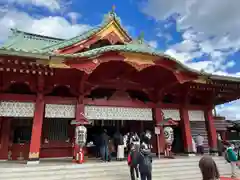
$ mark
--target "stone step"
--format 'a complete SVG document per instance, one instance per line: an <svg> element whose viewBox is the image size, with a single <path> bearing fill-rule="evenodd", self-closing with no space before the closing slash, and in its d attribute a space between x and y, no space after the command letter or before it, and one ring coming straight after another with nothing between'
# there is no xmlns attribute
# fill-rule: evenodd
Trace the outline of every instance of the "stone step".
<svg viewBox="0 0 240 180"><path fill-rule="evenodd" d="M114 173L104 175L101 173L97 174L94 176L88 173L85 173L89 175L87 176L82 176L77 173L76 173L69 175L57 175L49 177L38 177L40 176L34 177L34 179L35 180L46 180L44 179L53 180L68 180L83 179L83 178L87 180L102 180L104 179L111 180L126 179L126 180L130 179L129 174L129 172L120 173L116 173L112 172ZM165 174L160 171L158 172L153 172L153 179L169 179L167 180L177 179L181 180L186 179L191 179L189 178L200 179L201 177L201 175L199 169L198 169L194 171L191 171L193 170L186 172L187 171L182 172L180 171L176 171L180 173L177 173L172 171L171 173ZM220 171L222 172L221 175L228 175L229 177L229 171L219 168ZM11 180L26 180L27 179L26 178L20 176L16 178L12 178ZM29 180L33 178L33 177L29 178L28 177L27 180ZM224 170L224 174L223 172Z"/></svg>
<svg viewBox="0 0 240 180"><path fill-rule="evenodd" d="M37 169L38 171L45 170L51 170L68 169L72 169L96 167L109 167L109 163L110 164L112 165L110 167L126 165L126 161L118 162L105 163L97 162L92 162L88 161L87 163L81 164L65 164L67 163L60 165L51 163L47 163L47 161L44 162L38 165L26 165L18 166L18 168L14 167L16 166L11 167L9 166L4 168L0 166L0 171L1 173L8 172L6 173L19 172L25 172L34 171ZM170 164L174 166L175 165L179 165L176 163L187 164L194 162L198 162L200 158L201 157L178 157L174 159L170 159L162 158L160 160L155 158L153 160L153 164L159 164L161 165ZM221 160L224 158L213 157L217 160Z"/></svg>
<svg viewBox="0 0 240 180"><path fill-rule="evenodd" d="M95 163L76 164L58 165L55 166L51 165L45 165L28 166L24 166L17 168L0 168L1 173L19 173L34 172L37 170L38 172L43 171L47 171L51 170L52 171L67 170L71 170L79 169L77 170L93 168L94 167L95 169L100 168L113 168L121 166L121 167L126 165L128 163L124 162L117 162L105 163L97 162ZM198 163L199 159L198 157L183 157L185 158L175 159L159 159L161 160L155 159L153 161L153 165L157 167L168 166L166 165L171 165L171 167L178 167L179 163L184 166L192 165L194 163ZM222 163L223 158L219 159L215 158L216 162Z"/></svg>
<svg viewBox="0 0 240 180"><path fill-rule="evenodd" d="M83 168L63 170L47 171L37 171L25 173L17 172L19 173L4 173L0 174L0 178L4 178L5 179L9 177L17 177L21 176L22 178L26 177L32 177L37 175L47 177L45 176L60 175L76 174L75 173L82 175L80 176L85 176L86 174L85 175L86 172L92 174L101 174L103 171L104 175L105 173L110 174L113 172L115 173L116 170L121 169L120 173L124 172L128 172L130 170L129 169L126 164L125 166L121 166L105 168L101 167L102 168L90 168L92 169ZM189 164L177 164L179 165L174 164L170 165L172 164L165 165L163 164L153 164L153 172L156 173L160 171L164 174L165 173L170 173L173 171L177 171L181 170L183 172L193 168L193 163ZM225 168L225 163L218 163L218 167L221 168ZM196 161L195 165L198 165ZM198 172L198 168L196 168L197 170Z"/></svg>
<svg viewBox="0 0 240 180"><path fill-rule="evenodd" d="M34 180L73 180L81 179L92 180L118 180L123 179L129 180L129 169L125 162L113 162L109 163L92 163L79 165L73 164L53 166L46 165L32 166L27 166L19 168L0 168L1 173L0 175L0 179L11 180L29 180L34 178ZM201 177L200 171L198 167L198 162L201 157L189 157L191 158L167 159L154 160L153 167L153 179L175 180L192 179L200 179ZM214 157L218 167L221 174L229 174L230 170L230 165L225 162L222 157Z"/></svg>

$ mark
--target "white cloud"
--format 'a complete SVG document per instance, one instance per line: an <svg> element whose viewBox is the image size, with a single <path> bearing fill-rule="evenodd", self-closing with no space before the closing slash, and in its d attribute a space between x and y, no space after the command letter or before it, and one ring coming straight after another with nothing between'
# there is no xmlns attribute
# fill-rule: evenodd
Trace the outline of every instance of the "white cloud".
<svg viewBox="0 0 240 180"><path fill-rule="evenodd" d="M179 1L173 0L147 0L144 4L142 11L153 18L158 21L166 19L171 16L176 18L177 25L177 29L183 33L182 35L183 41L169 47L166 51L166 53L174 57L193 68L198 70L203 69L208 72L214 73L219 75L240 77L240 72L229 74L226 70L231 67L235 66L235 61L231 59L229 61L229 56L240 50L240 33L239 35L240 23L239 19L240 15L239 7L240 5L240 0L223 1L215 0L183 0ZM218 112L222 115L227 116L228 119L240 119L240 114L239 110L240 106L240 101L236 101L228 105L218 106ZM193 62L194 57L200 59L203 57L208 57L199 62Z"/></svg>
<svg viewBox="0 0 240 180"><path fill-rule="evenodd" d="M6 40L9 34L9 29L12 28L16 28L25 31L42 35L57 37L62 38L69 38L77 35L90 28L90 26L85 24L72 24L64 18L60 16L51 16L47 17L35 18L24 12L20 12L16 10L9 10L1 17L0 18L0 42Z"/></svg>
<svg viewBox="0 0 240 180"><path fill-rule="evenodd" d="M157 48L158 44L157 41L151 40L153 41L149 41L148 44L153 48Z"/></svg>
<svg viewBox="0 0 240 180"><path fill-rule="evenodd" d="M177 28L183 32L183 41L170 47L166 52L170 52L176 55L187 59L181 61L187 62L193 58L198 58L204 55L209 55L209 60L213 61L206 67L205 71L214 72L225 70L234 65L233 61L230 63L227 62L226 58L233 53L240 49L240 36L238 30L240 27L240 20L239 22L240 12L237 7L240 5L240 1L236 0L229 1L207 0L200 1L194 0L184 0L180 1L170 0L167 1L163 0L148 0L143 8L143 12L157 20L163 20L174 14L178 14L177 19Z"/></svg>
<svg viewBox="0 0 240 180"><path fill-rule="evenodd" d="M143 9L144 12L157 20L165 19L173 14L177 13L180 14L180 18L178 20L178 24L179 28L183 29L193 27L195 31L199 32L203 32L206 34L213 34L217 36L223 36L229 33L231 40L235 37L239 38L238 31L240 24L238 20L240 16L240 12L238 8L240 5L240 1L238 0L225 1L211 0L204 0L200 1L196 0L183 0L179 1L171 0L166 1L164 0L148 0Z"/></svg>
<svg viewBox="0 0 240 180"><path fill-rule="evenodd" d="M64 8L64 6L69 2L66 0L2 0L10 6L17 4L23 6L29 5L32 6L40 7L44 7L50 10L51 11L58 11L62 9L60 8Z"/></svg>
<svg viewBox="0 0 240 180"><path fill-rule="evenodd" d="M240 106L240 101L238 100L235 101L233 101L233 102L218 106L219 107L216 107L217 114L226 117L227 120L240 120L240 113L236 113L239 112Z"/></svg>

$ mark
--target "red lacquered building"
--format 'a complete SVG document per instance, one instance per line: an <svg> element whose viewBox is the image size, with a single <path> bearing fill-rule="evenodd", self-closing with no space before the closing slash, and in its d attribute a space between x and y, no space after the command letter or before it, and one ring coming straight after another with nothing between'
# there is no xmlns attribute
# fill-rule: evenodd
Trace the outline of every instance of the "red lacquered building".
<svg viewBox="0 0 240 180"><path fill-rule="evenodd" d="M114 12L110 12L105 17L101 25L71 39L60 39L33 34L13 29L12 34L0 49L0 153L0 160L18 160L37 161L42 158L53 158L72 157L74 146L74 132L75 126L73 122L90 122L91 126L87 124L89 140L98 130L102 125L111 133L118 128L125 132L130 131L141 132L149 128L154 134L154 129L163 120L163 116L178 123L174 128L176 144L172 148L178 153L192 154L192 137L199 133L206 138L206 150L216 153L217 147L216 129L212 112L214 106L238 99L240 95L240 79L231 77L219 76L196 71L184 65L176 59L166 55L146 44L141 36L135 40L131 38L121 25L119 19ZM163 152L164 142L164 136L162 132L158 139L154 136L153 141L154 151L157 152L156 142L159 141L160 147L160 152Z"/></svg>

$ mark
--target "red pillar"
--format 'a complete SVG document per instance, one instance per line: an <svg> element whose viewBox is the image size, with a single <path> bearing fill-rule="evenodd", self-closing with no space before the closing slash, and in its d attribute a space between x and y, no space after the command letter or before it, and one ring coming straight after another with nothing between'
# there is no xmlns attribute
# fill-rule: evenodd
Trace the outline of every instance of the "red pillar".
<svg viewBox="0 0 240 180"><path fill-rule="evenodd" d="M84 114L84 105L79 103L77 103L76 108L76 114L75 116L76 120L79 124L76 125L76 127L80 125L79 121L80 122L83 122L84 124L84 120L82 114ZM76 155L79 151L79 147L75 142L76 136L74 139L74 143L73 158L74 162L76 159ZM75 135L75 129L74 131L74 137Z"/></svg>
<svg viewBox="0 0 240 180"><path fill-rule="evenodd" d="M158 152L160 151L160 153L164 153L165 141L163 130L163 127L156 124L159 124L163 119L163 117L161 108L157 108L153 109L153 110L155 121L155 123L156 127L160 128L160 135L158 137L160 138L156 138L158 142L156 143L159 143L160 149L161 150L157 151Z"/></svg>
<svg viewBox="0 0 240 180"><path fill-rule="evenodd" d="M210 149L210 153L217 153L217 134L216 129L214 123L214 118L212 113L212 109L210 108L206 110L205 111L205 117L206 127L208 134L208 140Z"/></svg>
<svg viewBox="0 0 240 180"><path fill-rule="evenodd" d="M35 162L33 163L38 163L39 161L39 156L41 143L42 127L44 115L44 105L43 96L42 94L38 94L35 106L34 118L33 119L32 132L30 144L29 156L28 163Z"/></svg>
<svg viewBox="0 0 240 180"><path fill-rule="evenodd" d="M180 124L182 128L182 133L184 144L184 153L189 154L193 153L192 140L191 130L189 117L187 108L185 108L184 106L180 108L180 117L181 119Z"/></svg>
<svg viewBox="0 0 240 180"><path fill-rule="evenodd" d="M1 117L0 120L1 127L0 130L0 159L3 160L7 160L8 158L8 153L10 137L11 129L11 119L9 118L5 118Z"/></svg>

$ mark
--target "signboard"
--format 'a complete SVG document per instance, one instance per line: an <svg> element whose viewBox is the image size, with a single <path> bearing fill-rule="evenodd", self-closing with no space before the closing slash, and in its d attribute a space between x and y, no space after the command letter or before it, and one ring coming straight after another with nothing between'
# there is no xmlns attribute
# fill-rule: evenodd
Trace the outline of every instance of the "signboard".
<svg viewBox="0 0 240 180"><path fill-rule="evenodd" d="M155 134L158 135L160 134L160 127L155 127Z"/></svg>

